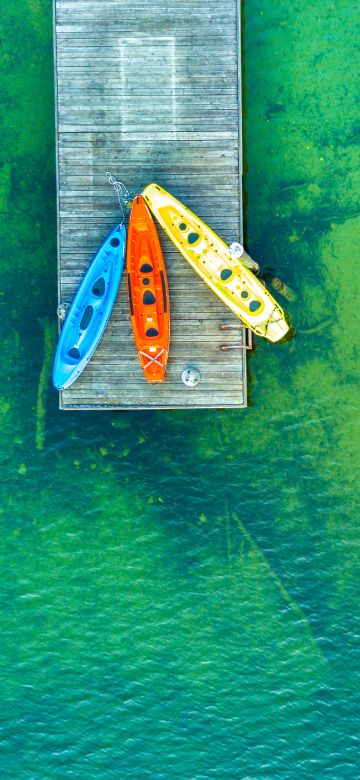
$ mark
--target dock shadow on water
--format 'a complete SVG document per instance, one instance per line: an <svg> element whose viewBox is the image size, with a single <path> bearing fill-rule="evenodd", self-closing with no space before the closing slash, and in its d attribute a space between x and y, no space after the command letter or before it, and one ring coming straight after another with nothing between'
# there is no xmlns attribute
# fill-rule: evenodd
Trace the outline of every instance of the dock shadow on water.
<svg viewBox="0 0 360 780"><path fill-rule="evenodd" d="M0 296L2 334L0 412L2 570L1 607L2 667L0 681L3 745L2 771L5 778L111 777L197 779L230 777L285 780L326 777L336 780L351 780L358 775L359 692L359 615L357 594L360 571L359 515L354 475L359 464L358 437L357 347L352 336L359 318L355 236L358 224L354 186L355 115L343 110L344 86L352 94L351 60L354 11L343 2L331 9L321 0L303 4L245 3L245 55L247 243L251 254L298 294L285 304L298 335L294 341L276 346L259 341L251 362L253 407L245 411L224 411L104 414L58 412L56 394L48 385L51 346L56 319L56 245L50 4L42 0L14 3L3 3L4 20L14 35L5 38L0 84L7 101L1 132L0 186L2 265Z"/></svg>

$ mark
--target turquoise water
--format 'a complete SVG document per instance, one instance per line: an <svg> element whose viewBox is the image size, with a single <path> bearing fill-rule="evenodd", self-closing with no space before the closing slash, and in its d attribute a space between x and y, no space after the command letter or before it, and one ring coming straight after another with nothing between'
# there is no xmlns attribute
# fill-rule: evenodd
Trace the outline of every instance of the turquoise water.
<svg viewBox="0 0 360 780"><path fill-rule="evenodd" d="M250 362L252 407L245 411L114 413L59 413L56 394L48 390L45 352L51 355L56 307L56 250L51 5L49 0L4 0L0 85L2 96L0 192L2 265L1 290L2 331L0 412L2 572L0 677L1 777L13 780L63 778L208 780L212 778L250 780L354 779L360 776L359 740L360 724L359 598L360 556L358 489L359 396L357 387L358 273L355 248L359 222L356 183L355 37L356 7L348 2L244 2L246 239L252 255L297 291L297 301L285 304L297 332L296 340L279 346L259 341Z"/></svg>

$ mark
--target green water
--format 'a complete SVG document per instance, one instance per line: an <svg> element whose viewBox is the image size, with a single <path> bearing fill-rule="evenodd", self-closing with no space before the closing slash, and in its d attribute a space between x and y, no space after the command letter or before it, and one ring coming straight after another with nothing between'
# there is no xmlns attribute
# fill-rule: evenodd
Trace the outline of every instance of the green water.
<svg viewBox="0 0 360 780"><path fill-rule="evenodd" d="M55 392L47 396L43 349L51 350L56 302L56 253L51 0L2 0L0 171L1 265L1 523L0 776L7 780L120 779L143 780L299 780L312 779L353 780L360 776L359 738L360 728L359 590L360 556L358 491L359 397L357 385L359 310L359 277L355 251L357 218L356 177L355 40L356 5L348 2L246 0L244 9L245 91L246 237L251 254L297 291L298 301L285 304L298 336L284 346L259 342L250 362L252 407L245 411L106 413L59 413Z"/></svg>

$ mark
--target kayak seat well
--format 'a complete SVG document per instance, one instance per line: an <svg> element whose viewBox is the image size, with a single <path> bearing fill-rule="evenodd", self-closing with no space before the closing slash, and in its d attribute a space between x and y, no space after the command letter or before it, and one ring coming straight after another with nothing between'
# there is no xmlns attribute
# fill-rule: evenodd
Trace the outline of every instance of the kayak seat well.
<svg viewBox="0 0 360 780"><path fill-rule="evenodd" d="M92 288L92 292L95 296L100 298L104 295L105 289L105 279L101 276L94 284Z"/></svg>

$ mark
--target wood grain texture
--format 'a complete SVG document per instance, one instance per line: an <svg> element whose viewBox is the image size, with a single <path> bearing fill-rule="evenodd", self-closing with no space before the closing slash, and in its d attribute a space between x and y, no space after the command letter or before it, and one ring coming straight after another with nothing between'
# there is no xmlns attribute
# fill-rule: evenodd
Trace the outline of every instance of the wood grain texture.
<svg viewBox="0 0 360 780"><path fill-rule="evenodd" d="M132 191L139 191L155 180L191 208L227 241L242 240L241 136L240 0L182 0L157 0L152 4L139 0L54 0L54 25L58 202L58 262L59 302L70 301L97 248L120 218L116 198L104 175L108 169ZM193 408L246 407L246 331L232 313L207 288L159 229L168 275L172 317L170 354L165 384L147 385L133 344L124 276L110 321L101 342L87 368L72 387L60 394L61 409ZM181 373L188 364L198 367L202 380L191 390L181 382ZM237 344L244 348L223 352L222 345ZM235 330L221 331L221 324L236 325Z"/></svg>

